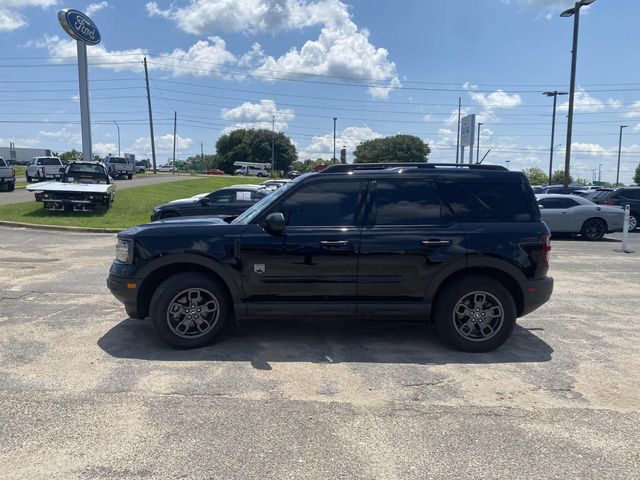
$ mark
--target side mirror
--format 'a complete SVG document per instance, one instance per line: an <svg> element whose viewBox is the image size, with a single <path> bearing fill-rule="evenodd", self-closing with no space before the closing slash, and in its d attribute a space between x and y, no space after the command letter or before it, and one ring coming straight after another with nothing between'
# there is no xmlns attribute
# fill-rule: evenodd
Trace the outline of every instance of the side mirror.
<svg viewBox="0 0 640 480"><path fill-rule="evenodd" d="M285 219L283 214L279 212L275 212L268 215L265 219L264 226L266 230L270 233L274 235L279 235L283 233L285 229Z"/></svg>
<svg viewBox="0 0 640 480"><path fill-rule="evenodd" d="M544 209L544 206L542 204L538 204L539 209Z"/></svg>

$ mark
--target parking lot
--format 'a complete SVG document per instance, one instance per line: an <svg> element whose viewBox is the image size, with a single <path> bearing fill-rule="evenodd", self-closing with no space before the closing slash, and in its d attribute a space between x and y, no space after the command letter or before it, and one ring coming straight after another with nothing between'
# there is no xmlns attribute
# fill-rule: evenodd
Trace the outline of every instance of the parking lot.
<svg viewBox="0 0 640 480"><path fill-rule="evenodd" d="M511 340L496 352L469 355L451 350L432 330L422 325L390 323L250 322L228 332L221 342L201 350L174 351L156 340L148 322L128 319L121 305L109 294L104 281L114 253L115 236L41 231L0 227L0 460L3 478L174 478L277 479L330 478L358 479L545 478L640 478L640 332L638 328L640 256L615 253L621 234L607 236L610 241L590 242L568 239L554 241L551 266L557 284L551 302L520 321ZM635 233L630 245L640 252L640 234Z"/></svg>

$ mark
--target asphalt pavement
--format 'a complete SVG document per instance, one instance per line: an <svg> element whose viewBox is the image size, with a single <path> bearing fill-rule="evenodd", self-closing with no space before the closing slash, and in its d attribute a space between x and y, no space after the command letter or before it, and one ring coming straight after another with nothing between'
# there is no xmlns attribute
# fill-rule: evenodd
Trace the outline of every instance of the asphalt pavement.
<svg viewBox="0 0 640 480"><path fill-rule="evenodd" d="M158 174L154 176L136 176L131 180L116 180L116 185L118 190L142 186L163 183L182 180L189 180L203 177L165 174ZM24 188L19 188L12 192L0 191L0 205L6 205L34 201L34 193L28 191Z"/></svg>
<svg viewBox="0 0 640 480"><path fill-rule="evenodd" d="M128 319L121 305L109 293L104 283L114 251L115 236L0 228L0 466L6 479L145 479L149 478L284 479L438 479L478 478L539 479L640 479L640 332L638 328L640 255L615 253L620 235L609 235L610 241L589 243L576 240L554 240L551 260L556 286L551 302L519 321L511 341L488 355L454 352L426 326L389 322L247 322L228 331L218 343L198 350L177 351L158 342L147 321ZM640 252L640 234L633 234L631 246Z"/></svg>

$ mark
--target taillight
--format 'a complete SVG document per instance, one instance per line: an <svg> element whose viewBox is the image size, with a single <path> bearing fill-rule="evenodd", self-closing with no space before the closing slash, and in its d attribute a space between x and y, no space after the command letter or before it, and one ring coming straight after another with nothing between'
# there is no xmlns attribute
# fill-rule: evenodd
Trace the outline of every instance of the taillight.
<svg viewBox="0 0 640 480"><path fill-rule="evenodd" d="M615 204L613 200L608 199L601 202L601 203L605 205L613 205Z"/></svg>
<svg viewBox="0 0 640 480"><path fill-rule="evenodd" d="M546 234L542 236L542 249L546 263L549 264L550 260L551 244L551 235L547 234Z"/></svg>
<svg viewBox="0 0 640 480"><path fill-rule="evenodd" d="M16 173L15 168L13 167L11 168L12 176L15 177Z"/></svg>

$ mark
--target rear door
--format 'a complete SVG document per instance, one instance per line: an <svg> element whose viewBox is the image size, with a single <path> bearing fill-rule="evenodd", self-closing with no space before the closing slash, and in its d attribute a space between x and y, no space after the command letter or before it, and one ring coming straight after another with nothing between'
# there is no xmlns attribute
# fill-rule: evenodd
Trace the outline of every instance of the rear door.
<svg viewBox="0 0 640 480"><path fill-rule="evenodd" d="M358 312L361 317L414 316L427 314L425 296L428 285L441 270L452 262L465 262L465 235L462 229L454 220L448 209L442 202L435 183L425 178L385 178L371 182L371 199L368 206L367 221L361 237L358 283Z"/></svg>
<svg viewBox="0 0 640 480"><path fill-rule="evenodd" d="M541 211L542 220L546 223L551 232L572 232L576 231L574 226L575 220L572 222L569 218L569 204L565 198L545 198L538 201L538 204L542 206Z"/></svg>

